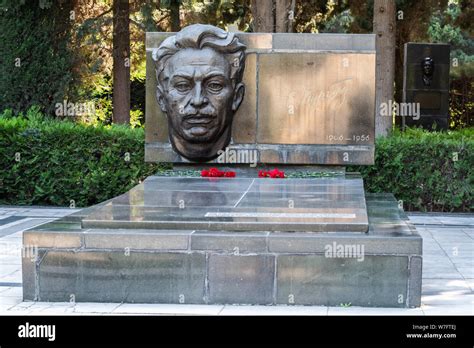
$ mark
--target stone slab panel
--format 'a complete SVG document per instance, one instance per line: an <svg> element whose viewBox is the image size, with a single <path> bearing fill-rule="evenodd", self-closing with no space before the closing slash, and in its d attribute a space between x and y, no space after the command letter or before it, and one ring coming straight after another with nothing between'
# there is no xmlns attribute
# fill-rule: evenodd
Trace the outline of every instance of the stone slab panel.
<svg viewBox="0 0 474 348"><path fill-rule="evenodd" d="M70 301L72 295L77 302L178 303L205 303L205 283L206 263L204 254L153 253L131 252L128 256L125 252L95 251L68 252L62 251L49 251L42 260L39 269L39 301Z"/></svg>
<svg viewBox="0 0 474 348"><path fill-rule="evenodd" d="M209 299L211 303L216 303L231 304L235 303L244 304L269 304L273 303L274 268L274 256L268 256L259 255L251 256L236 256L218 255L212 254L209 260Z"/></svg>
<svg viewBox="0 0 474 348"><path fill-rule="evenodd" d="M328 258L323 255L279 255L277 259L277 304L316 305L338 306L349 303L353 306L405 307L407 299L408 262L408 257L392 256L365 256L363 261L353 258Z"/></svg>

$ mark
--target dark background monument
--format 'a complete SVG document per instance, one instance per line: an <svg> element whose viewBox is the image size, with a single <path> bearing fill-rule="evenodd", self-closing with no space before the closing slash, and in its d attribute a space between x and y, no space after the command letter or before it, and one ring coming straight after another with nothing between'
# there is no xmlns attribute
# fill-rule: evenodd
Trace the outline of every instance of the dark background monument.
<svg viewBox="0 0 474 348"><path fill-rule="evenodd" d="M404 69L403 102L408 103L420 103L420 119L414 119L412 116L404 117L405 125L410 126L420 126L426 129L432 129L434 124L436 124L436 129L447 129L449 116L449 83L450 61L450 45L446 44L405 43Z"/></svg>
<svg viewBox="0 0 474 348"><path fill-rule="evenodd" d="M345 303L360 306L419 307L421 296L422 240L391 194L365 194L362 179L356 174L345 173L345 164L371 164L374 160L375 35L323 34L231 34L211 26L193 25L177 33L147 33L146 161L171 161L176 167L187 166L197 170L217 163L216 153L225 149L258 152L258 167L254 168L241 159L224 165L239 169L237 178L175 177L153 175L125 194L52 223L24 232L24 245L39 245L39 255L35 260L23 259L24 300L49 301L81 301L208 304L215 303L237 304L338 305ZM288 170L321 170L331 165L332 176L307 179L273 179L256 177L258 169L266 165L277 165Z"/></svg>

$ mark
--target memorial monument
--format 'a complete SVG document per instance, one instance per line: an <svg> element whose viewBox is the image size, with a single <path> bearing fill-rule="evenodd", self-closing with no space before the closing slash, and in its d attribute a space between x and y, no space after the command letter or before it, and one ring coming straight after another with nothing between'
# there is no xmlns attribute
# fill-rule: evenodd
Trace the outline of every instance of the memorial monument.
<svg viewBox="0 0 474 348"><path fill-rule="evenodd" d="M450 44L409 43L405 43L404 70L403 97L403 103L419 103L420 115L416 119L412 117L404 117L404 124L408 126L420 126L426 129L432 129L434 124L436 129L447 129L449 116L449 84L450 62Z"/></svg>
<svg viewBox="0 0 474 348"><path fill-rule="evenodd" d="M375 35L323 34L267 34L229 33L211 25L188 26L178 33L147 33L146 161L172 162L175 169L233 168L237 177L152 176L125 194L62 219L24 232L24 246L37 245L39 252L35 260L23 259L24 300L48 301L137 302L147 303L333 305L344 303L361 306L411 307L420 305L421 291L422 241L391 194L365 194L362 180L358 174L344 172L348 164L368 165L374 162ZM259 170L277 167L288 173L319 172L321 177L272 179L258 177ZM249 153L257 153L256 167L251 164Z"/></svg>

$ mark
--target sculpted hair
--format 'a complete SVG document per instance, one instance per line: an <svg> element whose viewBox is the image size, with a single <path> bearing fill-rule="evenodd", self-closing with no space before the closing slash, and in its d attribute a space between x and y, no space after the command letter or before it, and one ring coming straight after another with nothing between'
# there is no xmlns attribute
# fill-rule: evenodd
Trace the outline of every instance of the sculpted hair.
<svg viewBox="0 0 474 348"><path fill-rule="evenodd" d="M157 79L159 83L163 82L161 74L165 67L167 60L182 49L190 48L193 49L202 49L206 47L211 48L220 53L224 54L230 65L232 73L231 77L235 83L241 82L245 65L245 52L246 46L240 42L236 36L221 29L210 25L195 24L184 28L174 36L169 37L163 41L159 48L153 50L152 57L155 63Z"/></svg>
<svg viewBox="0 0 474 348"><path fill-rule="evenodd" d="M422 60L421 65L423 69L425 65L429 65L434 71L434 60L430 57L426 57Z"/></svg>

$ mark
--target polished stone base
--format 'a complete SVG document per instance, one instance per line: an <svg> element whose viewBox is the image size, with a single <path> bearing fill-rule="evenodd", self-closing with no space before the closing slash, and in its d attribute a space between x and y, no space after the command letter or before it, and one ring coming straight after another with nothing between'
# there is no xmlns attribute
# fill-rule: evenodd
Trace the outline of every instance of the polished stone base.
<svg viewBox="0 0 474 348"><path fill-rule="evenodd" d="M229 231L342 232L368 232L368 222L362 178L356 176L352 177L342 175L326 178L300 179L279 179L242 177L234 178L169 177L151 176L127 193L113 199L86 216L82 221L82 228L99 228L162 229Z"/></svg>
<svg viewBox="0 0 474 348"><path fill-rule="evenodd" d="M23 287L25 300L48 301L215 304L293 304L338 306L349 303L354 306L419 307L421 294L422 239L408 222L392 195L377 194L367 196L369 228L367 233L342 232L290 232L270 230L236 231L232 230L140 228L140 224L129 228L103 228L96 226L80 226L100 210L111 205L109 201L49 224L24 232L24 246L38 247L38 256L34 259L23 258ZM153 196L159 201L163 199L162 192L154 192ZM231 195L233 184L229 183L226 188ZM135 215L130 208L130 220ZM277 207L280 201L275 198L274 203Z"/></svg>

